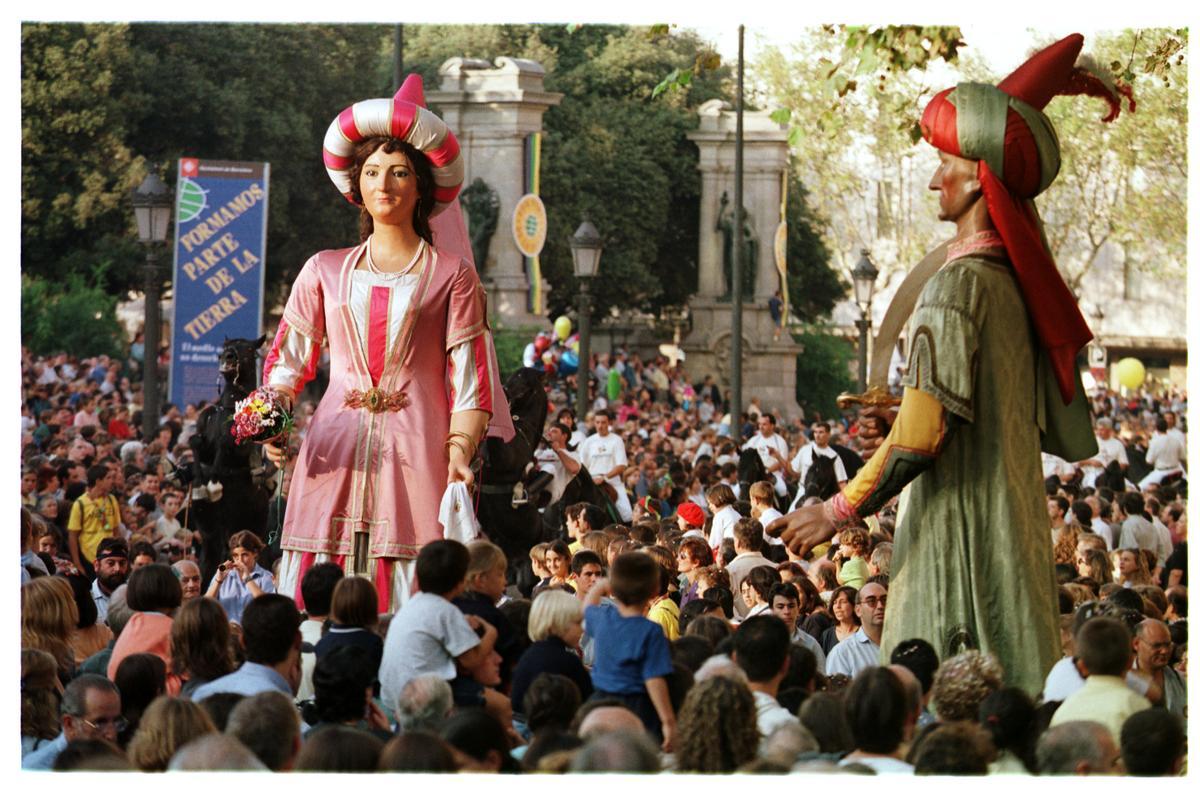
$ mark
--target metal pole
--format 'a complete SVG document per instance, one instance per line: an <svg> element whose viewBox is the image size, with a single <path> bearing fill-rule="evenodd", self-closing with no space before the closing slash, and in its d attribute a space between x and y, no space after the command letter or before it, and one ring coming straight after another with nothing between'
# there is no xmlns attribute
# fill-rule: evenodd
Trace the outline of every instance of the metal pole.
<svg viewBox="0 0 1200 800"><path fill-rule="evenodd" d="M742 408L742 332L743 232L744 225L743 202L743 93L744 67L744 25L738 25L738 54L734 194L734 224L732 276L731 359L731 406L730 410L731 436L740 445L741 437L740 413Z"/></svg>
<svg viewBox="0 0 1200 800"><path fill-rule="evenodd" d="M591 304L589 278L580 278L579 361L577 375L576 410L576 418L577 424L582 424L586 418L589 402L590 356L590 322Z"/></svg>
<svg viewBox="0 0 1200 800"><path fill-rule="evenodd" d="M394 30L393 85L393 92L398 91L403 80L403 24L396 24Z"/></svg>
<svg viewBox="0 0 1200 800"><path fill-rule="evenodd" d="M868 363L867 364L869 340L868 340L870 325L866 312L862 312L862 315L857 322L859 330L859 351L858 390L860 394L866 391L867 385Z"/></svg>
<svg viewBox="0 0 1200 800"><path fill-rule="evenodd" d="M145 276L144 345L143 374L143 396L142 429L144 442L150 443L156 435L161 402L159 398L159 384L157 363L159 350L160 328L160 284L157 267L154 260L154 243L147 245Z"/></svg>

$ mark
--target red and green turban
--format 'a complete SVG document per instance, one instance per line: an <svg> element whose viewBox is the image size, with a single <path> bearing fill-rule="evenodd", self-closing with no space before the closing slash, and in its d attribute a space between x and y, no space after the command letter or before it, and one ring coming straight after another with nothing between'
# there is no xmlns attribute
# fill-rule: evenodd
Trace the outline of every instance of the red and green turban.
<svg viewBox="0 0 1200 800"><path fill-rule="evenodd" d="M1003 240L1042 347L1047 351L1065 403L1074 397L1076 355L1093 337L1044 242L1040 220L1032 199L1048 187L1058 173L1060 162L1059 143L1053 126L1042 110L1052 97L1063 94L1084 94L1105 98L1111 107L1104 121L1112 121L1119 114L1121 93L1129 98L1131 112L1135 108L1129 88L1110 84L1075 63L1083 44L1083 36L1075 33L1034 54L1031 58L997 86L980 83L961 83L936 95L926 108L920 122L923 136L934 147L949 154L978 161L978 175L991 220Z"/></svg>

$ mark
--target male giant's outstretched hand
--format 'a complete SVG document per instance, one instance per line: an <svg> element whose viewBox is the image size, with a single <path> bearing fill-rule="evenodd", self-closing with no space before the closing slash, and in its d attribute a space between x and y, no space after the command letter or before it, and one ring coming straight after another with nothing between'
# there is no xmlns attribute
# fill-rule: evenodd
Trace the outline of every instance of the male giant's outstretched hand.
<svg viewBox="0 0 1200 800"><path fill-rule="evenodd" d="M779 537L788 551L801 560L815 547L830 540L836 528L826 514L824 504L817 503L812 505L803 506L769 524L766 530L766 535Z"/></svg>

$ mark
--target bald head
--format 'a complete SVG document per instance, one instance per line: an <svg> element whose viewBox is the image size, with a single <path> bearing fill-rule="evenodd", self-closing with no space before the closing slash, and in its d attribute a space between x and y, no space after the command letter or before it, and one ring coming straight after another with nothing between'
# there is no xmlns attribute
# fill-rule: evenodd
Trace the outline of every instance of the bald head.
<svg viewBox="0 0 1200 800"><path fill-rule="evenodd" d="M594 709L587 714L582 721L579 728L579 735L581 739L587 740L608 733L625 731L630 732L645 732L645 727L640 718L631 711L623 706L603 706Z"/></svg>
<svg viewBox="0 0 1200 800"><path fill-rule="evenodd" d="M268 768L244 745L236 738L227 734L211 733L202 736L189 742L177 751L168 764L168 771L251 770L264 771Z"/></svg>

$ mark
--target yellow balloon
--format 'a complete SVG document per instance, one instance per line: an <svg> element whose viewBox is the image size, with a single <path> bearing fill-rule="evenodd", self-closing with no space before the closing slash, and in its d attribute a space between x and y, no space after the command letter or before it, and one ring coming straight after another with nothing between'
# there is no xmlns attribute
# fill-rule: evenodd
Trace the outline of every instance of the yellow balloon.
<svg viewBox="0 0 1200 800"><path fill-rule="evenodd" d="M1145 368L1140 360L1130 357L1119 360L1116 366L1116 373L1118 381L1121 385L1131 390L1139 388L1145 380Z"/></svg>
<svg viewBox="0 0 1200 800"><path fill-rule="evenodd" d="M560 341L565 341L570 334L572 325L569 317L562 315L555 320L554 325L554 332Z"/></svg>

